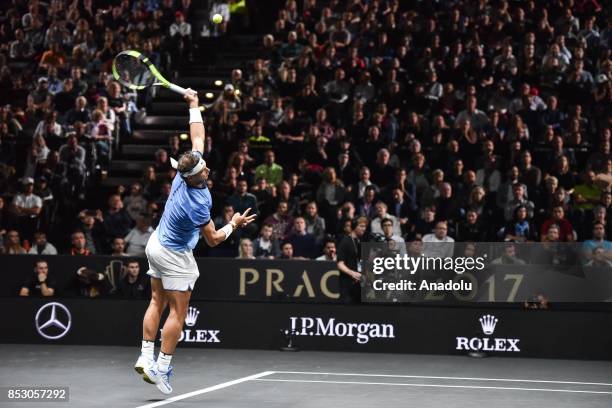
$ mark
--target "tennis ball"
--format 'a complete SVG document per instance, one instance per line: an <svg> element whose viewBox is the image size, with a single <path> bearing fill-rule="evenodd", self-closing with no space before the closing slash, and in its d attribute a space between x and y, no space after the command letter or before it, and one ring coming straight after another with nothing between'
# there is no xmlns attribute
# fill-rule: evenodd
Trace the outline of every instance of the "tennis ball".
<svg viewBox="0 0 612 408"><path fill-rule="evenodd" d="M220 24L223 20L223 16L222 18L221 14L214 14L212 18L212 22L215 24Z"/></svg>

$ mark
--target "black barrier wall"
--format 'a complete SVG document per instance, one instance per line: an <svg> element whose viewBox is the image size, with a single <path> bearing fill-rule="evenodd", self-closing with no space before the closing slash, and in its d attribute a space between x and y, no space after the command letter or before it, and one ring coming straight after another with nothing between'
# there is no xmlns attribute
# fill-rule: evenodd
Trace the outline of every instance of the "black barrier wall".
<svg viewBox="0 0 612 408"><path fill-rule="evenodd" d="M197 258L200 275L192 295L193 300L237 300L260 301L329 302L338 302L338 273L335 263L322 261L260 260L246 260L215 258ZM5 255L0 257L3 283L0 287L0 297L16 296L25 280L32 275L36 260L45 259L49 266L49 272L56 282L56 294L60 297L75 297L74 285L78 268L84 267L103 274L112 286L116 286L121 278L123 269L131 258L121 258L106 256L76 257L70 256L51 256L43 257L24 255ZM145 258L138 258L141 273L147 273L148 264Z"/></svg>
<svg viewBox="0 0 612 408"><path fill-rule="evenodd" d="M190 307L179 347L278 349L287 343L282 331L294 331L294 343L302 350L361 351L376 352L446 354L466 354L471 351L481 351L500 356L599 359L612 360L612 329L610 313L557 311L491 310L486 309L402 307L387 305L319 305L311 304L193 301ZM94 345L129 345L137 354L140 345L142 317L147 305L147 301L61 299L63 300L23 299L0 299L0 306L12 315L4 324L0 341L10 343L40 343Z"/></svg>

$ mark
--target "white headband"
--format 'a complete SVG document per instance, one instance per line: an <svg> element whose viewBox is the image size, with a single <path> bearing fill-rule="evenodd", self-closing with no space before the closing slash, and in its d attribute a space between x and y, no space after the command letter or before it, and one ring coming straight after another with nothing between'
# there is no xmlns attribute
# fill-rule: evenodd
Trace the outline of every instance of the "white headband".
<svg viewBox="0 0 612 408"><path fill-rule="evenodd" d="M200 157L198 163L190 170L185 172L181 172L182 177L187 177L192 176L199 173L200 172L206 167L206 163L204 159ZM174 169L177 169L178 165L178 163L175 159L171 158L170 157L171 165Z"/></svg>

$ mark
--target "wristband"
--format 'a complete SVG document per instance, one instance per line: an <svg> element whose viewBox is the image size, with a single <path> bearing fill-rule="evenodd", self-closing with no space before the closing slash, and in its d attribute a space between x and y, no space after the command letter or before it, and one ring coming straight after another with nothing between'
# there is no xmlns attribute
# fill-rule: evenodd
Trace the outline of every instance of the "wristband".
<svg viewBox="0 0 612 408"><path fill-rule="evenodd" d="M228 223L220 229L225 235L225 237L224 241L227 240L234 230L232 224Z"/></svg>
<svg viewBox="0 0 612 408"><path fill-rule="evenodd" d="M190 108L189 111L189 123L203 123L201 112L199 108Z"/></svg>

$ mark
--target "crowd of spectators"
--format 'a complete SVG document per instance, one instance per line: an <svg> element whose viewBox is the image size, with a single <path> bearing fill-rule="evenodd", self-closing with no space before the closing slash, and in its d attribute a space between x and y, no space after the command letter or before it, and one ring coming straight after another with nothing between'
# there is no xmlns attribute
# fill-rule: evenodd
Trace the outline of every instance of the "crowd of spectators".
<svg viewBox="0 0 612 408"><path fill-rule="evenodd" d="M131 135L134 114L143 114L150 95L138 95L123 88L110 76L110 66L114 55L125 49L139 49L161 69L168 70L171 65L192 59L190 14L191 0L146 0L104 1L82 0L13 0L0 3L0 252L23 253L38 247L37 236L48 234L57 240L57 248L64 253L82 254L111 253L115 238L124 238L128 255L142 255L147 221L138 219L147 209L135 210L138 204L127 198L130 218L120 211L121 199L109 201L109 210L91 217L79 212L89 203L99 197L89 192L96 189L98 181L107 174L111 160L122 139ZM85 247L81 247L80 233L85 236Z"/></svg>
<svg viewBox="0 0 612 408"><path fill-rule="evenodd" d="M207 135L204 155L212 172L208 183L214 199L213 218L218 229L236 212L251 207L259 219L251 228L240 230L217 248L198 247L197 254L246 258L334 259L336 244L364 223L368 236L395 242L422 240L426 242L479 241L602 241L611 250L612 212L612 128L609 114L612 100L612 20L607 9L595 0L468 1L332 0L285 1L269 34L262 37L258 58L234 69L206 119ZM104 155L103 139L91 138L91 128L105 122L110 111L120 118L128 109L117 83L108 80L104 66L121 46L136 41L131 34L142 27L143 48L160 60L167 24L182 19L173 0L164 0L157 11L147 11L143 24L128 23L125 16L143 12L153 2L127 2L87 21L87 7L78 2L63 12L81 17L58 25L69 41L40 41L35 52L43 53L35 72L45 71L45 79L27 91L28 78L11 79L8 96L30 101L21 112L17 106L3 109L8 126L24 117L36 133L28 158L42 173L25 173L24 191L14 203L20 232L31 236L37 230L27 224L41 207L40 200L28 197L53 182L53 175L62 167L74 184L83 183L76 162L95 151ZM156 154L155 165L144 169L143 178L109 196L107 209L81 211L69 251L74 254L108 253L138 255L161 214L175 174L168 161L190 147L176 138ZM30 10L17 6L3 26L4 43L19 42L16 26L31 36L36 30L26 25L38 20L51 27L56 10L30 1ZM74 108L59 95L69 77L83 99L76 98ZM61 139L68 117L84 128L71 138ZM71 70L57 54L72 46ZM29 114L46 108L48 113L31 121ZM6 251L18 251L7 232ZM130 131L124 120L116 120L120 131ZM89 25L92 39L76 28ZM90 114L82 113L83 107L102 106ZM46 162L37 163L42 150L48 154ZM84 71L92 82L79 85ZM85 47L77 46L77 34L83 35ZM78 47L87 57L74 58ZM60 103L64 112L49 111ZM69 157L73 166L59 166ZM59 37L53 29L45 37ZM9 70L6 58L1 72ZM110 27L99 33L95 26ZM111 102L122 99L122 108Z"/></svg>
<svg viewBox="0 0 612 408"><path fill-rule="evenodd" d="M214 115L208 122L208 143L205 154L215 171L209 183L221 214L216 221L219 227L235 212L252 206L259 212L258 230L243 231L221 249L207 252L226 255L237 251L242 238L248 238L249 256L318 258L327 244L351 233L356 219L363 216L369 238L398 242L421 240L426 242L481 241L546 241L573 242L594 239L593 225L603 224L605 238L598 238L610 257L612 225L612 172L610 107L612 100L612 17L598 1L458 1L430 2L387 0L376 1L288 0L278 12L274 29L262 39L259 58L232 72L231 80L213 106ZM220 163L218 157L227 157L227 165Z"/></svg>
<svg viewBox="0 0 612 408"><path fill-rule="evenodd" d="M27 274L19 289L19 296L26 297L51 297L56 296L90 298L109 297L132 299L147 299L150 295L150 280L146 274L141 272L140 263L135 259L127 259L120 269L109 268L103 273L82 266L68 279L61 283L57 281L54 272L50 270L48 262L43 259L35 259L33 273Z"/></svg>

